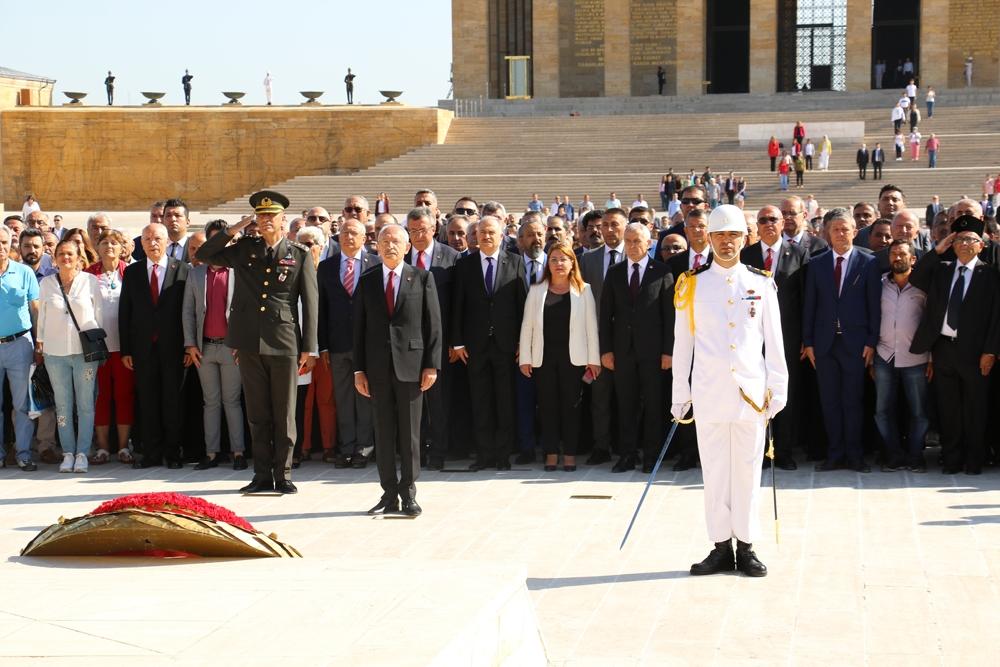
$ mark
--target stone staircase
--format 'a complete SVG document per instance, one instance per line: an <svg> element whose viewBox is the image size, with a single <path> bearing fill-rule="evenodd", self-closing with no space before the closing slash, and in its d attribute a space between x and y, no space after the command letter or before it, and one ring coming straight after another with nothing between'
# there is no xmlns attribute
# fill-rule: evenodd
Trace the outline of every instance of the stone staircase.
<svg viewBox="0 0 1000 667"><path fill-rule="evenodd" d="M747 209L781 200L777 175L770 172L764 148L740 147L736 136L739 123L804 122L808 131L810 122L860 120L866 122L866 140L870 148L880 140L889 157L882 182L900 185L912 205L922 209L935 193L948 203L963 195L979 196L984 174L1000 172L1000 109L995 106L951 107L941 96L933 118L924 118L920 128L925 140L934 131L942 141L937 170L927 169L924 155L919 162L893 162L889 105L872 108L786 111L783 96L768 96L768 109L740 113L721 106L714 112L613 115L499 117L462 117L454 120L444 144L424 147L350 175L301 176L272 186L290 197L294 211L318 204L338 212L348 194L363 194L373 200L376 192L387 191L397 214L407 212L415 190L427 187L437 192L442 210L447 210L460 197L501 200L511 211L522 211L535 191L548 203L559 193L578 203L585 192L600 206L612 190L627 204L639 193L659 209L658 182L668 168L685 175L690 168L700 173L709 165L716 174L734 170L748 179ZM881 183L858 180L853 157L858 146L834 143L830 172L807 172L801 195L813 194L824 208L875 199ZM230 216L247 211L246 197L216 207L207 213ZM789 145L791 137L779 137Z"/></svg>

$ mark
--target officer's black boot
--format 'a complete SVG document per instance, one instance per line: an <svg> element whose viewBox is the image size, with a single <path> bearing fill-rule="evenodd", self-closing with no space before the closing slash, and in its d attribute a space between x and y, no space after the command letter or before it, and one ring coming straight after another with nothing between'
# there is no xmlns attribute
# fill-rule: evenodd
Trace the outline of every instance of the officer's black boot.
<svg viewBox="0 0 1000 667"><path fill-rule="evenodd" d="M762 577L767 575L767 568L756 556L752 549L752 544L742 542L737 539L736 564L736 568L746 576L755 577Z"/></svg>
<svg viewBox="0 0 1000 667"><path fill-rule="evenodd" d="M723 572L729 572L735 570L735 560L732 545L730 539L723 542L715 543L715 547L705 559L699 563L693 564L690 569L690 574L694 576L708 575Z"/></svg>

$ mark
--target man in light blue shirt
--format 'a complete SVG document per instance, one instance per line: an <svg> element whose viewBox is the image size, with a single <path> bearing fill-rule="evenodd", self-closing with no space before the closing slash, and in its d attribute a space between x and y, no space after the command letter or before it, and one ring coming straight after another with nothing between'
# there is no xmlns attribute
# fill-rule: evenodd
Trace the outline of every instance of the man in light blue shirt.
<svg viewBox="0 0 1000 667"><path fill-rule="evenodd" d="M39 285L32 269L10 259L11 232L0 226L0 301L4 306L0 311L0 385L7 377L11 391L16 453L18 466L25 471L33 471L38 468L31 458L30 447L34 429L28 414L28 387L30 367L33 359L33 343L32 328L38 313ZM0 466L4 465L6 453L3 447L3 423L0 421Z"/></svg>

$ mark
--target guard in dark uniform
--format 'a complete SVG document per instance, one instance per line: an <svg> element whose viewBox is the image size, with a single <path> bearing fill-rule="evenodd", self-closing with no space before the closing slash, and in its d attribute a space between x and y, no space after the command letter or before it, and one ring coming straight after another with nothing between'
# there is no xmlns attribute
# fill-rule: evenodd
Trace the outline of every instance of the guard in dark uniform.
<svg viewBox="0 0 1000 667"><path fill-rule="evenodd" d="M114 93L114 86L115 78L109 70L108 74L104 82L106 88L108 103L109 107L113 105Z"/></svg>
<svg viewBox="0 0 1000 667"><path fill-rule="evenodd" d="M183 75L181 80L184 92L185 100L185 105L190 105L190 100L191 96L192 86L191 82L194 77L190 74L188 70L185 70L185 74Z"/></svg>
<svg viewBox="0 0 1000 667"><path fill-rule="evenodd" d="M259 236L243 238L227 247L233 236L253 222L255 218L247 217L223 233L215 234L198 250L197 259L210 264L233 268L236 281L230 314L226 344L237 351L253 445L254 476L252 482L240 491L246 494L262 492L297 493L290 479L293 444L296 438L295 409L297 375L311 371L317 357L318 290L315 267L307 247L286 239L285 208L290 204L286 197L274 191L261 191L252 195L249 201L255 212Z"/></svg>

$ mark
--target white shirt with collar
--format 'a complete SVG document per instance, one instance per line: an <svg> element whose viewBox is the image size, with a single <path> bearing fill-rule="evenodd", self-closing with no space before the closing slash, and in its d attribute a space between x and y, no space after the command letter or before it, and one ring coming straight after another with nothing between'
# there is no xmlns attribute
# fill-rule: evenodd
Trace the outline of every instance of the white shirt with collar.
<svg viewBox="0 0 1000 667"><path fill-rule="evenodd" d="M481 251L480 250L481 258L481 268L484 279L484 285L488 266L487 258L492 258L494 288L495 286L497 277L499 258L501 251L499 246L493 255L488 255Z"/></svg>
<svg viewBox="0 0 1000 667"><path fill-rule="evenodd" d="M794 245L801 245L805 232L805 230L803 230L794 235L795 236L790 236L783 232L782 235L782 239L785 240Z"/></svg>
<svg viewBox="0 0 1000 667"><path fill-rule="evenodd" d="M759 243L763 261L766 262L768 251L769 248L773 251L772 258L772 264L770 270L772 274L776 274L779 260L782 241L780 237L775 244L771 245L766 244L762 239Z"/></svg>
<svg viewBox="0 0 1000 667"><path fill-rule="evenodd" d="M695 267L695 258L699 256L701 257L698 267L703 266L708 263L711 251L710 246L706 246L700 253L691 249L688 259L689 263L689 270L693 270Z"/></svg>
<svg viewBox="0 0 1000 667"><path fill-rule="evenodd" d="M398 299L398 295L400 287L401 277L403 266L403 262L402 262L394 268L396 269L389 269L387 265L382 264L383 282L383 290L388 286L389 274L390 272L394 274L393 281L393 298L394 304Z"/></svg>
<svg viewBox="0 0 1000 667"><path fill-rule="evenodd" d="M844 281L846 280L848 267L851 255L853 251L853 246L851 246L842 256L831 249L832 260L834 269L836 271L837 259L842 257L843 261L841 267L841 274L840 283L837 287L837 294L840 295Z"/></svg>
<svg viewBox="0 0 1000 667"><path fill-rule="evenodd" d="M978 257L974 257L966 264L956 261L954 270L948 293L950 298L951 292L959 276L959 268L964 267L968 269L963 277L964 278L963 293L963 300L968 291L971 281L973 271L978 262ZM941 331L942 335L950 337L956 337L959 332L948 325L947 310L944 318Z"/></svg>
<svg viewBox="0 0 1000 667"><path fill-rule="evenodd" d="M178 241L171 241L168 237L165 251L165 255L170 258L180 261L185 261L186 246L190 236L185 236Z"/></svg>
<svg viewBox="0 0 1000 667"><path fill-rule="evenodd" d="M546 260L546 253L542 252L538 258L532 258L521 252L525 267L525 276L526 284L530 287L531 283L532 269L531 263L534 262L537 264L536 273L537 282L541 282Z"/></svg>
<svg viewBox="0 0 1000 667"><path fill-rule="evenodd" d="M621 241L617 247L611 248L606 243L603 247L604 251L603 256L603 270L602 275L606 275L607 271L611 265L611 251L614 250L616 254L616 263L625 259L626 257L624 250L624 241Z"/></svg>
<svg viewBox="0 0 1000 667"><path fill-rule="evenodd" d="M626 285L630 284L633 273L635 270L635 265L638 264L639 278L639 283L641 284L643 278L650 258L648 254L644 254L641 260L634 262L630 259L626 257L625 261L627 262L626 281Z"/></svg>
<svg viewBox="0 0 1000 667"><path fill-rule="evenodd" d="M425 259L425 270L430 268L432 264L435 247L435 244L432 240L427 249L423 251ZM411 249L411 263L416 269L418 266L418 261L420 252L415 247Z"/></svg>
<svg viewBox="0 0 1000 667"><path fill-rule="evenodd" d="M158 289L161 294L162 292L166 270L170 259L167 254L164 254L158 262L154 262L147 257L146 264L147 277L151 285L152 283L152 268L154 264L158 267L157 272Z"/></svg>

